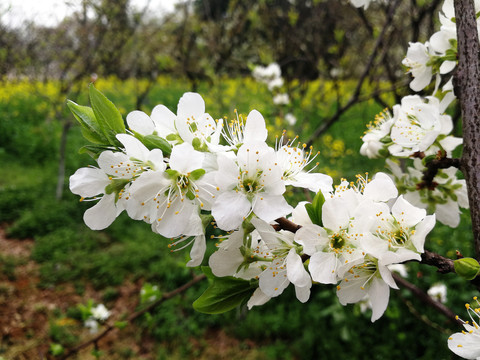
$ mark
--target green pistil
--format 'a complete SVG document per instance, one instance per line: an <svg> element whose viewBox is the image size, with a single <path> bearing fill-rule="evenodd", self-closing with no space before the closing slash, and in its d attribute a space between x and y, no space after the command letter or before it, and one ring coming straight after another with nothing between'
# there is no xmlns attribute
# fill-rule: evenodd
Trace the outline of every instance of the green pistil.
<svg viewBox="0 0 480 360"><path fill-rule="evenodd" d="M335 249L341 249L345 246L346 242L344 238L341 236L337 234L331 237L330 246Z"/></svg>

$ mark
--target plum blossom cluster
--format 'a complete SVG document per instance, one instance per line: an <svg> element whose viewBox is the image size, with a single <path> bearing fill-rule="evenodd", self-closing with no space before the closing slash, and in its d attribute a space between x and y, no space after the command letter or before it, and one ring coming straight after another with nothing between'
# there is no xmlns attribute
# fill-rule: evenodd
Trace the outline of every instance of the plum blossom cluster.
<svg viewBox="0 0 480 360"><path fill-rule="evenodd" d="M103 304L99 304L95 306L91 303L86 306L81 306L80 308L83 314L86 318L84 322L84 326L89 329L90 333L94 334L98 332L100 325L106 321L110 317L111 313Z"/></svg>
<svg viewBox="0 0 480 360"><path fill-rule="evenodd" d="M468 208L468 201L465 180L457 178L458 169L453 166L436 169L433 178L426 182L425 177L431 161L438 161L451 158L454 150L462 144L462 139L451 134L454 128L452 118L445 111L455 98L451 90L441 95L441 99L435 96L422 97L418 95L410 95L403 98L400 104L393 106L393 114L387 109L376 116L374 121L367 125L367 130L362 138L363 144L360 150L361 154L370 158L386 158L386 166L390 171L399 190L409 202L436 214L439 221L451 227L457 227L460 221L460 208Z"/></svg>
<svg viewBox="0 0 480 360"><path fill-rule="evenodd" d="M281 70L280 66L276 63L270 63L267 67L259 66L255 66L252 72L252 76L258 81L267 85L269 90L272 92L273 99L272 97L273 104L282 107L286 106L290 104L290 99L288 94L281 91L281 89L284 83L284 80L281 75ZM290 112L283 115L283 117L289 125L294 125L297 120L295 116Z"/></svg>
<svg viewBox="0 0 480 360"><path fill-rule="evenodd" d="M95 205L84 213L84 221L90 228L98 230L108 227L123 210L132 218L150 223L153 231L165 237L177 239L171 246L193 244L190 266L201 264L205 250L205 225L214 220L221 230L228 231L237 229L248 217L255 216L267 222L288 215L292 209L283 196L287 185L306 188L316 192L322 189L326 191L331 187L332 179L327 175L305 171L305 167L311 163L316 156L312 150L281 137L274 148L266 145L267 132L264 119L258 111L252 110L245 121L240 117L224 125L222 120L215 121L205 110L205 104L201 96L195 93L187 93L180 99L176 115L161 104L155 107L150 116L140 111L131 112L126 119L131 132L117 134L118 147L102 151L97 158L98 167L81 168L70 178L70 188L72 192L81 196L83 201L94 201ZM158 148L146 148L152 136L168 145L165 152Z"/></svg>
<svg viewBox="0 0 480 360"><path fill-rule="evenodd" d="M449 77L456 66L457 62L457 38L453 0L445 0L443 4L439 18L441 25L440 30L433 34L427 42L423 43L418 42L409 44L406 57L403 61L403 65L407 66L407 71L411 74L413 78L410 84L411 89L418 92L428 86L431 82L433 76L435 76L437 88L439 84L442 76ZM480 9L480 1L475 0L475 10L477 14ZM477 27L480 27L480 23L477 17ZM451 78L449 82L448 88L451 86Z"/></svg>
<svg viewBox="0 0 480 360"><path fill-rule="evenodd" d="M378 319L387 307L390 287L397 288L387 266L420 259L426 235L434 226L435 218L398 195L394 182L387 174L379 173L371 180L360 176L355 184L343 180L334 190L330 176L306 169L319 155L295 138L287 139L286 132L277 137L273 147L267 144L268 135L264 118L258 111L252 110L245 119L237 114L236 119L230 121L216 120L205 111L205 102L198 93L186 93L180 98L176 115L163 105L156 106L150 115L137 111L130 112L126 119L130 131L114 134L111 145L97 152L97 167L80 168L70 179L70 189L83 200L96 203L84 213L84 221L90 228L98 230L108 227L123 210L133 219L148 223L154 232L173 240L169 245L173 250L191 246L189 266L197 266L206 262L207 239L215 238L219 247L208 259L213 275L220 279L231 278L249 286L245 294L249 306L259 305L280 294L291 282L294 286L298 299L303 302L308 300L312 283L337 284L337 294L342 304L370 301L373 310L372 321ZM302 188L316 193L313 203L302 202L294 208L286 201L285 194L287 187ZM92 89L93 114L101 118L95 100L100 96ZM91 115L90 111L75 104L76 114ZM282 226L283 222L295 225L294 229Z"/></svg>
<svg viewBox="0 0 480 360"><path fill-rule="evenodd" d="M451 156L453 150L462 143L462 139L451 135L453 124L451 117L443 112L450 102L439 101L437 97L430 96L423 98L418 95L412 95L402 98L401 103L393 106L393 116L387 109L376 116L374 121L367 125L367 130L362 138L363 144L360 150L361 154L370 158L374 158L391 156L405 158L411 157L418 153L422 153L426 156L435 154L439 151L444 152L447 156Z"/></svg>
<svg viewBox="0 0 480 360"><path fill-rule="evenodd" d="M209 264L215 276L233 276L245 279L259 279L259 287L249 300L248 306L261 305L273 297L280 295L287 286L292 283L299 301L306 302L309 298L312 281L322 284L337 284L337 296L343 305L368 301L372 310L372 322L382 316L388 304L390 288L397 288L388 266L414 260L419 261L424 245L425 237L435 224L435 215L426 215L425 210L417 208L398 195L397 190L392 180L386 174L378 173L370 182L359 176L356 184L343 181L332 191L325 192L320 217L313 223L305 208L305 203L300 203L293 212L291 219L302 226L295 233L287 231L275 231L274 226L260 219L252 219L253 230L247 234L243 228L230 234L219 246L219 250L210 257Z"/></svg>
<svg viewBox="0 0 480 360"><path fill-rule="evenodd" d="M480 359L480 326L479 328L480 320L480 303L476 297L474 297L474 303L473 308L470 303L465 304L470 320L466 321L460 320L457 315L457 319L461 321L465 330L451 335L448 339L448 348L457 355L465 359Z"/></svg>

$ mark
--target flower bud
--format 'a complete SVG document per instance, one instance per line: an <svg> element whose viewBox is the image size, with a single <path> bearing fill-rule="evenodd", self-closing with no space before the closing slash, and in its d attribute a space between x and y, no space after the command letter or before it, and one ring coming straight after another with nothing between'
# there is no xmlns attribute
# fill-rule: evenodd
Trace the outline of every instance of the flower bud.
<svg viewBox="0 0 480 360"><path fill-rule="evenodd" d="M463 259L458 259L454 261L454 266L456 273L467 280L472 280L479 274L480 270L480 265L477 260L476 260L472 258L461 258Z"/></svg>

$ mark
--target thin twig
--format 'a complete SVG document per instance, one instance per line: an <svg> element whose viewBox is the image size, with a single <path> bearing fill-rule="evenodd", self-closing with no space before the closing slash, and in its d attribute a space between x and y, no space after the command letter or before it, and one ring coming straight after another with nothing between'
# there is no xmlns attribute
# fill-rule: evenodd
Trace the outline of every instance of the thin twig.
<svg viewBox="0 0 480 360"><path fill-rule="evenodd" d="M197 283L205 279L207 277L203 274L197 275L191 280L183 285L172 291L162 294L161 298L150 304L144 308L130 315L125 321L130 323L144 314L152 310L159 305L165 301L182 293ZM99 334L91 339L71 349L59 359L66 359L73 355L77 353L81 350L93 344L97 344L99 340L106 336L109 333L117 328L116 326L111 324L106 326L104 330Z"/></svg>
<svg viewBox="0 0 480 360"><path fill-rule="evenodd" d="M377 39L369 59L361 75L354 91L348 102L340 108L337 111L331 118L323 122L313 133L307 142L307 146L311 146L315 140L340 118L341 115L351 107L358 102L359 97L362 86L372 68L379 49L383 41L388 28L390 27L396 10L401 0L396 0L391 6L387 15L387 17L380 34Z"/></svg>
<svg viewBox="0 0 480 360"><path fill-rule="evenodd" d="M393 277L396 283L412 292L416 297L424 303L430 306L449 319L462 325L461 321L457 320L455 314L447 307L443 304L437 301L432 298L426 293L421 289L406 280L397 274L393 273Z"/></svg>

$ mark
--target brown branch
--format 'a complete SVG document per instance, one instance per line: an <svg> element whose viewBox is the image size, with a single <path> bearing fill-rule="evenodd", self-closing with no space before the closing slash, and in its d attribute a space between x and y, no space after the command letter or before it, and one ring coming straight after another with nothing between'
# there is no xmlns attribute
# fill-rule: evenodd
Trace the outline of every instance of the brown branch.
<svg viewBox="0 0 480 360"><path fill-rule="evenodd" d="M436 253L426 250L422 255L421 253L422 260L420 263L432 266L437 267L439 272L443 274L448 273L455 272L453 260L442 256Z"/></svg>
<svg viewBox="0 0 480 360"><path fill-rule="evenodd" d="M182 293L197 283L205 279L206 277L204 274L193 276L193 279L181 286L171 292L163 293L161 298L150 304L144 308L130 315L126 320L129 324L144 314L152 310L159 305L165 301ZM71 349L59 359L66 359L73 355L77 353L81 350L91 345L95 345L104 337L109 333L117 328L116 326L111 324L106 326L104 330L99 334L87 341Z"/></svg>
<svg viewBox="0 0 480 360"><path fill-rule="evenodd" d="M458 47L458 67L454 75L455 94L460 98L460 106L462 111L464 146L462 157L462 170L465 176L469 201L476 256L480 260L480 201L480 157L480 123L479 119L480 111L480 62L479 58L480 48L474 4L473 0L454 0Z"/></svg>
<svg viewBox="0 0 480 360"><path fill-rule="evenodd" d="M276 231L283 230L289 231L295 234L297 230L301 228L301 225L298 225L287 219L283 217L275 220L277 224L273 226Z"/></svg>
<svg viewBox="0 0 480 360"><path fill-rule="evenodd" d="M426 168L423 173L422 181L417 185L417 189L422 189L426 188L432 190L434 190L437 185L433 180L437 174L439 169L446 169L452 167L460 168L461 164L460 159L456 158L449 158L441 156L445 154L439 154L440 156L432 160L427 162L425 166Z"/></svg>
<svg viewBox="0 0 480 360"><path fill-rule="evenodd" d="M373 50L361 75L354 91L348 102L343 106L339 108L335 114L329 119L323 122L313 133L307 142L307 146L311 146L315 140L340 118L341 115L358 102L361 89L370 71L373 67L377 53L382 44L388 28L392 25L395 12L401 0L397 0L392 3L389 9L386 20L374 46Z"/></svg>
<svg viewBox="0 0 480 360"><path fill-rule="evenodd" d="M460 324L462 324L461 321L456 319L456 315L447 307L443 304L433 299L426 293L421 289L406 280L397 274L392 273L394 279L396 283L403 287L407 289L413 294L420 300L427 305L433 308L446 317L450 320Z"/></svg>

